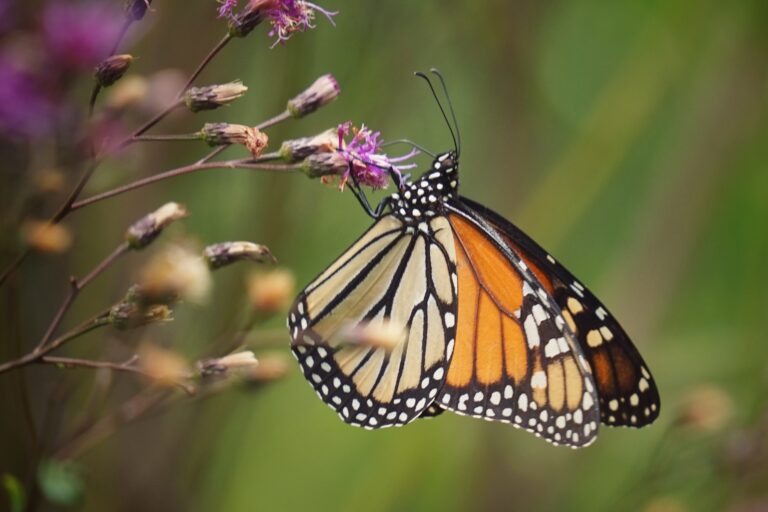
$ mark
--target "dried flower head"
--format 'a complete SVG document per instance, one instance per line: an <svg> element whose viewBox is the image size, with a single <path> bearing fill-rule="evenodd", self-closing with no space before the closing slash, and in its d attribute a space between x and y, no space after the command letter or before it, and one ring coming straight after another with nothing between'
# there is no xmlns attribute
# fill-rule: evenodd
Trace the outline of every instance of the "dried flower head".
<svg viewBox="0 0 768 512"><path fill-rule="evenodd" d="M122 300L111 307L106 320L114 327L119 330L126 330L154 323L169 322L173 320L173 311L165 304L147 304L140 289L137 285L133 285L128 291Z"/></svg>
<svg viewBox="0 0 768 512"><path fill-rule="evenodd" d="M325 179L329 177L338 176L344 176L349 170L349 163L339 152L333 153L318 153L310 156L305 159L302 165L302 170L309 178L321 178Z"/></svg>
<svg viewBox="0 0 768 512"><path fill-rule="evenodd" d="M198 255L187 248L179 245L172 245L153 257L140 271L139 286L148 303L171 303L177 299L188 300L192 302L201 303L205 300L211 287L211 279L207 264Z"/></svg>
<svg viewBox="0 0 768 512"><path fill-rule="evenodd" d="M69 229L60 224L52 224L46 221L30 220L26 220L22 227L22 233L27 246L37 251L51 253L61 253L67 250L71 246L73 237Z"/></svg>
<svg viewBox="0 0 768 512"><path fill-rule="evenodd" d="M329 153L333 152L337 149L338 139L337 133L333 128L314 136L297 139L288 140L283 143L279 151L280 157L287 163L294 163L299 162L312 155L320 153Z"/></svg>
<svg viewBox="0 0 768 512"><path fill-rule="evenodd" d="M151 343L145 343L140 346L138 351L139 361L139 368L155 383L166 386L175 386L189 378L190 372L187 362L177 353L160 347Z"/></svg>
<svg viewBox="0 0 768 512"><path fill-rule="evenodd" d="M203 252L203 257L207 262L212 271L213 270L226 266L238 261L248 260L261 263L268 262L276 262L275 258L272 254L268 247L248 241L235 241L233 242L226 242L210 245L205 248Z"/></svg>
<svg viewBox="0 0 768 512"><path fill-rule="evenodd" d="M123 76L130 66L133 61L133 56L129 54L122 54L109 57L103 61L96 67L95 76L97 83L103 87L107 87L112 85L118 81Z"/></svg>
<svg viewBox="0 0 768 512"><path fill-rule="evenodd" d="M733 415L733 402L729 395L720 387L710 384L702 384L690 390L684 395L677 422L680 426L701 432L710 433L719 431L726 425Z"/></svg>
<svg viewBox="0 0 768 512"><path fill-rule="evenodd" d="M205 142L211 146L216 146L236 144L245 146L254 158L258 158L267 147L269 139L267 135L256 128L238 124L224 123L206 123L200 132L200 136Z"/></svg>
<svg viewBox="0 0 768 512"><path fill-rule="evenodd" d="M402 328L387 320L383 320L376 322L361 323L344 329L343 338L347 343L376 349L383 349L387 351L391 351L405 342L407 334Z"/></svg>
<svg viewBox="0 0 768 512"><path fill-rule="evenodd" d="M64 188L67 182L67 178L64 172L56 168L46 168L37 173L34 177L34 183L36 191L42 194L54 193L61 192Z"/></svg>
<svg viewBox="0 0 768 512"><path fill-rule="evenodd" d="M283 355L278 354L262 356L258 365L248 370L245 376L246 380L249 384L261 384L271 382L280 379L288 373L290 367L289 362Z"/></svg>
<svg viewBox="0 0 768 512"><path fill-rule="evenodd" d="M185 92L184 101L190 111L195 112L216 109L224 105L231 103L244 95L248 88L239 81L234 81L228 83L197 87L192 87Z"/></svg>
<svg viewBox="0 0 768 512"><path fill-rule="evenodd" d="M198 369L202 377L220 374L235 370L247 370L252 369L258 366L259 362L252 351L241 351L219 358L198 361Z"/></svg>
<svg viewBox="0 0 768 512"><path fill-rule="evenodd" d="M295 279L293 275L290 271L283 269L278 269L267 272L260 272L252 275L249 279L247 285L250 301L254 310L260 313L266 314L270 314L282 311L288 308L293 297L295 285Z"/></svg>
<svg viewBox="0 0 768 512"><path fill-rule="evenodd" d="M301 118L334 101L339 95L341 91L337 81L331 74L327 74L320 77L304 91L292 99L288 101L287 109L294 118Z"/></svg>
<svg viewBox="0 0 768 512"><path fill-rule="evenodd" d="M106 108L113 111L119 111L130 107L140 102L146 97L149 85L146 79L140 76L134 75L129 75L119 82L115 87L111 88L105 102Z"/></svg>
<svg viewBox="0 0 768 512"><path fill-rule="evenodd" d="M125 238L129 245L133 249L142 249L148 245L156 239L168 225L177 220L187 217L188 213L184 205L173 202L169 202L158 209L142 218L129 227L126 233Z"/></svg>
<svg viewBox="0 0 768 512"><path fill-rule="evenodd" d="M359 128L353 127L351 122L340 124L337 130L338 134L338 151L349 164L341 179L340 186L342 190L349 179L353 178L357 183L374 188L385 188L389 181L391 170L400 175L403 170L414 168L415 164L402 164L420 153L415 149L405 155L393 158L381 152L380 132L374 132L364 125ZM350 134L352 139L345 140Z"/></svg>
<svg viewBox="0 0 768 512"><path fill-rule="evenodd" d="M315 4L301 0L250 0L240 13L235 13L239 2L235 0L219 0L219 16L228 19L230 34L235 37L243 37L247 35L264 20L268 20L272 27L268 36L277 38L272 47L288 40L295 32L302 32L315 27L314 22L316 12L320 12L335 26L333 18L337 13L326 10Z"/></svg>

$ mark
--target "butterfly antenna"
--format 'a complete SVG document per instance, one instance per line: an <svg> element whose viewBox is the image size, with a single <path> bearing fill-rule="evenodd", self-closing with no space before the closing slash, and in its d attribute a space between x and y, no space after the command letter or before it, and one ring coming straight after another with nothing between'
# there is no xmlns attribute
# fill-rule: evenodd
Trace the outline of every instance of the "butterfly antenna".
<svg viewBox="0 0 768 512"><path fill-rule="evenodd" d="M397 140L388 141L382 144L381 143L381 147L386 147L401 143L406 144L434 158L437 156L434 152L428 150L422 146L408 139L395 139Z"/></svg>
<svg viewBox="0 0 768 512"><path fill-rule="evenodd" d="M440 71L433 67L430 71L437 76L441 83L448 105L452 118L458 141L457 153L460 153L461 149L461 135L459 125L447 86L444 77Z"/></svg>
<svg viewBox="0 0 768 512"><path fill-rule="evenodd" d="M427 75L421 72L415 72L414 74L419 77L424 79L427 83L440 110L448 127L452 137L454 143L454 147L458 150L458 144L457 140L456 135L450 121L433 85Z"/></svg>

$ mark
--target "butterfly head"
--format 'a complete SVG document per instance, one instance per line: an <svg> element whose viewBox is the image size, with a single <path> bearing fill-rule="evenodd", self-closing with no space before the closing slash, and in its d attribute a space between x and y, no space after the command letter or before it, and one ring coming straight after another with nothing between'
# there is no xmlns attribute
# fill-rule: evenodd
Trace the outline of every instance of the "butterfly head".
<svg viewBox="0 0 768 512"><path fill-rule="evenodd" d="M397 216L406 222L419 222L426 218L430 218L442 214L442 205L445 200L458 194L458 155L456 151L449 151L436 156L431 168L416 181L405 183L399 192L391 196L393 211Z"/></svg>

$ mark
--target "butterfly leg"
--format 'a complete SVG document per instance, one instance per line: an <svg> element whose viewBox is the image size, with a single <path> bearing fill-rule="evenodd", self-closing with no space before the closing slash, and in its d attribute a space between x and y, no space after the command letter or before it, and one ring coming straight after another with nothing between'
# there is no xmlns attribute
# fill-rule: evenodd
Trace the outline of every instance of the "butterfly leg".
<svg viewBox="0 0 768 512"><path fill-rule="evenodd" d="M352 182L349 187L350 188L360 204L369 216L375 219L379 219L388 203L386 199L380 202L375 209L372 208L368 199L353 174L352 175Z"/></svg>

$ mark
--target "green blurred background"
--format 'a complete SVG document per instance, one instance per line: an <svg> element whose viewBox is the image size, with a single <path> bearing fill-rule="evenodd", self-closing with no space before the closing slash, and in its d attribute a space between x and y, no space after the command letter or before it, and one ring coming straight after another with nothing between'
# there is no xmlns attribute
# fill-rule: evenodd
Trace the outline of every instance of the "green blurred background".
<svg viewBox="0 0 768 512"><path fill-rule="evenodd" d="M199 84L241 78L251 89L234 107L199 116L179 115L157 128L156 133L192 132L204 119L255 124L281 111L286 100L321 74L334 73L344 91L337 102L302 121L286 123L268 132L273 141L315 133L348 119L381 130L385 138L410 138L438 152L450 148L450 137L426 88L411 72L437 66L447 78L463 135L462 192L510 218L561 260L608 305L634 339L657 379L663 403L659 422L643 430L603 428L596 444L581 451L557 448L514 428L446 414L402 428L368 432L345 425L316 397L293 364L285 379L259 390L234 392L133 425L86 453L80 462L87 491L83 510L370 510L768 510L768 346L765 333L768 268L768 4L762 0L613 2L594 0L525 1L325 0L322 6L340 11L335 29L319 18L318 28L270 51L264 28L232 44L205 72ZM68 224L78 234L75 248L65 257L35 256L21 272L22 285L4 295L18 326L2 336L31 347L65 291L65 275L87 271L116 245L126 224L170 199L186 204L192 214L183 230L205 243L245 238L267 244L302 287L358 236L370 222L352 195L301 176L222 170L187 176L101 203L74 215ZM130 51L140 57L130 72L147 75L164 68L191 69L224 32L212 3L163 0L141 26L147 33ZM149 329L153 337L174 340L179 351L198 351L242 316L246 265L217 272L214 294L207 307L181 307L174 324ZM135 149L101 167L85 195L196 159L206 148L180 143ZM5 470L28 471L32 445L12 394L17 381L4 380L9 414L2 413ZM134 255L100 279L70 314L69 326L120 295L146 255ZM24 371L38 405L53 390L55 370L35 368ZM87 354L106 336L100 332L76 344L68 354ZM76 394L62 406L74 415L79 402ZM282 327L282 317L259 329Z"/></svg>

